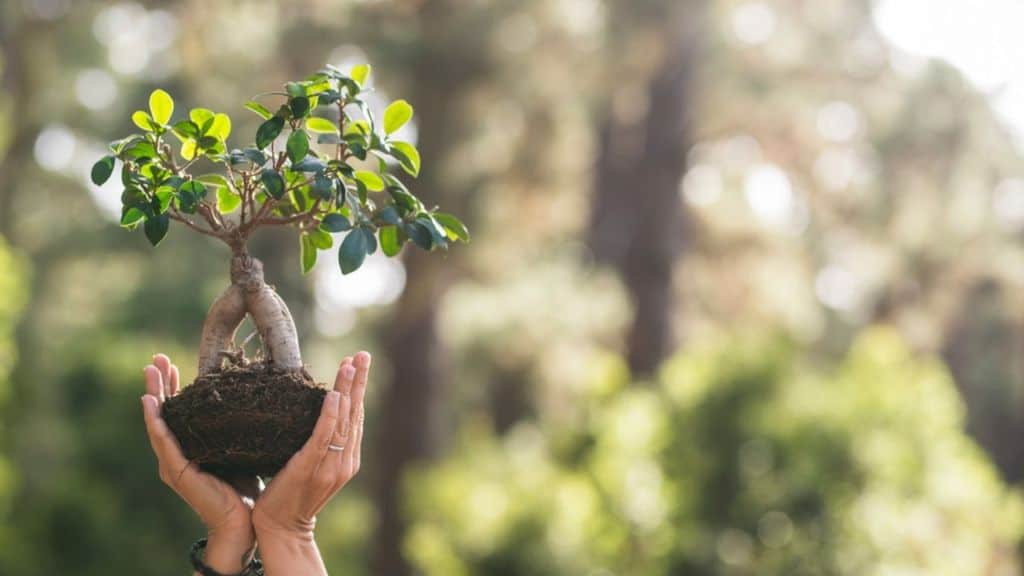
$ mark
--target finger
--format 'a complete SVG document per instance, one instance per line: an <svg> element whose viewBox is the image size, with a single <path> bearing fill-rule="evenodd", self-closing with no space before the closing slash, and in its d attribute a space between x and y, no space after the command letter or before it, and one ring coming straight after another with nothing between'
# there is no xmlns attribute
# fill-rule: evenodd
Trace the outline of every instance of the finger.
<svg viewBox="0 0 1024 576"><path fill-rule="evenodd" d="M326 455L320 463L317 474L322 474L324 483L332 486L345 481L351 475L350 468L351 462L349 441L351 434L351 428L349 424L350 406L351 399L347 394L341 394L339 405L339 418ZM341 447L341 450L336 450L335 447Z"/></svg>
<svg viewBox="0 0 1024 576"><path fill-rule="evenodd" d="M351 391L352 399L352 407L355 409L362 404L368 380L368 374L371 362L371 357L369 353L363 351L356 354L353 360L353 364L355 368L355 376Z"/></svg>
<svg viewBox="0 0 1024 576"><path fill-rule="evenodd" d="M151 394L145 394L141 399L147 433L153 450L163 470L171 474L171 479L175 478L187 467L188 463L181 451L176 439L160 415L158 398Z"/></svg>
<svg viewBox="0 0 1024 576"><path fill-rule="evenodd" d="M361 404L354 408L354 416L352 422L352 438L351 445L353 469L353 473L358 473L361 463L361 448L364 435L364 429L365 411L364 406Z"/></svg>
<svg viewBox="0 0 1024 576"><path fill-rule="evenodd" d="M170 397L170 393L171 363L169 357L161 353L159 353L153 356L153 364L159 369L161 376L161 382L162 386L160 399L162 403L168 397Z"/></svg>
<svg viewBox="0 0 1024 576"><path fill-rule="evenodd" d="M356 369L343 361L338 370L336 376L333 389L344 395L351 395L351 389L355 379Z"/></svg>
<svg viewBox="0 0 1024 576"><path fill-rule="evenodd" d="M351 389L354 382L356 369L343 363L337 372L334 390L342 396L339 406L339 417L335 432L332 438L331 445L343 448L339 451L330 448L329 459L337 463L332 470L339 473L342 469L339 465L346 460L350 460L351 449L349 442L351 435Z"/></svg>
<svg viewBox="0 0 1024 576"><path fill-rule="evenodd" d="M332 390L326 394L322 407L321 413L310 437L294 458L296 465L302 472L310 474L314 473L326 454L336 428L339 416L340 394Z"/></svg>
<svg viewBox="0 0 1024 576"><path fill-rule="evenodd" d="M164 399L163 392L162 376L160 370L155 366L151 364L144 368L144 373L146 394L153 396L158 401L158 406L162 404Z"/></svg>
<svg viewBox="0 0 1024 576"><path fill-rule="evenodd" d="M351 419L353 431L352 446L353 469L358 473L361 463L361 449L363 437L365 416L365 393L368 382L368 374L372 359L370 354L364 351L357 354L354 360L357 372L352 394L352 405L353 415Z"/></svg>
<svg viewBox="0 0 1024 576"><path fill-rule="evenodd" d="M170 373L169 393L170 397L176 396L179 390L180 375L178 367L172 363Z"/></svg>

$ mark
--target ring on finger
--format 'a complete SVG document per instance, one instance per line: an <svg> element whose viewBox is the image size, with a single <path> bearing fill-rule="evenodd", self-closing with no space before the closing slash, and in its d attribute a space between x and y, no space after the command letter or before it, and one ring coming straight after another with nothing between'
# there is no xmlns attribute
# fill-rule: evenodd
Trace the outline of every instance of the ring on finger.
<svg viewBox="0 0 1024 576"><path fill-rule="evenodd" d="M344 451L345 447L344 445L330 444L328 446L328 450L333 451L340 452Z"/></svg>

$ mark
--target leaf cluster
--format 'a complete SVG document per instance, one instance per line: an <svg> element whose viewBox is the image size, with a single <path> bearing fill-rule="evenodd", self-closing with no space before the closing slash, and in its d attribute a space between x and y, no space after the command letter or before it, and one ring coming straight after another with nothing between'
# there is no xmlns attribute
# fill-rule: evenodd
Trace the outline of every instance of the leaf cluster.
<svg viewBox="0 0 1024 576"><path fill-rule="evenodd" d="M250 235L259 227L287 225L299 229L302 270L307 273L315 264L319 251L333 248L334 234L345 233L339 251L339 266L345 275L358 269L378 248L388 256L396 256L407 241L426 251L445 250L451 242L469 241L469 231L457 217L428 207L410 191L402 177L415 178L420 173L420 155L414 144L398 139L395 134L412 119L415 110L404 99L391 102L378 120L364 98L371 66L363 64L344 72L330 65L300 81L287 82L282 91L264 92L243 105L262 119L251 145L233 149L227 144L233 126L228 115L203 108L192 108L186 117L174 121L174 101L163 89L151 93L148 111L138 110L130 118L142 131L110 143L110 152L92 166L92 182L102 186L112 175L119 159L122 188L121 226L133 230L140 227L154 246L166 236L172 221L227 243L237 252L243 251Z"/></svg>

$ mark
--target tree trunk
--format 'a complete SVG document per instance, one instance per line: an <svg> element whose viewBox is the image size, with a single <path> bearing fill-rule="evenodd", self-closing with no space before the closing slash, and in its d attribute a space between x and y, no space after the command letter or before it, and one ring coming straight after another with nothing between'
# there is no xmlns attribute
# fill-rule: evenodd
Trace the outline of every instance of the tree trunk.
<svg viewBox="0 0 1024 576"><path fill-rule="evenodd" d="M437 280L437 267L430 255L410 251L406 260L410 281L399 303L396 316L390 324L384 347L394 369L390 386L385 392L380 418L383 423L378 448L374 453L378 468L375 486L379 518L373 557L372 574L411 575L411 568L401 552L406 529L402 506L402 479L408 465L436 454L439 427L437 419L444 393L439 363L440 347L436 331L437 310L436 305L440 284Z"/></svg>
<svg viewBox="0 0 1024 576"><path fill-rule="evenodd" d="M685 245L685 218L678 188L686 168L686 155L692 144L692 130L687 119L694 103L694 74L701 45L699 9L685 10L685 17L666 19L671 23L664 60L648 85L648 109L641 123L633 126L621 126L609 111L602 124L590 235L590 243L598 260L609 263L619 271L625 283L634 307L634 317L627 340L627 359L633 373L643 376L652 374L675 346L673 329L674 297L673 276L675 265Z"/></svg>
<svg viewBox="0 0 1024 576"><path fill-rule="evenodd" d="M444 259L406 247L405 254L408 282L384 334L385 350L393 370L391 384L383 391L381 419L383 423L375 458L377 465L374 494L379 521L373 545L371 568L373 574L405 576L413 573L403 553L406 524L402 508L402 480L408 467L438 454L441 442L441 412L446 394L437 323L437 308L449 283L446 270L451 268L455 253ZM465 214L465 200L445 183L441 174L462 129L459 113L460 99L478 72L473 62L480 56L460 44L461 38L449 23L454 3L447 0L428 0L421 5L417 14L421 36L416 45L409 72L412 82L411 100L415 106L423 170L414 185L426 206L441 205L458 214Z"/></svg>

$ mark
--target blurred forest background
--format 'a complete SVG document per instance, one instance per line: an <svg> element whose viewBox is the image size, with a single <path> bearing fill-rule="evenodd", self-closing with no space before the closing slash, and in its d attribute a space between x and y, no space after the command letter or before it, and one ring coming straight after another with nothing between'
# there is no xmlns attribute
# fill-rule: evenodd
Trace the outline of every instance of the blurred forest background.
<svg viewBox="0 0 1024 576"><path fill-rule="evenodd" d="M415 125L407 130L424 157L417 192L469 222L475 241L440 257L371 258L358 273L343 278L330 257L303 278L295 233L266 233L252 248L292 308L313 373L325 381L341 357L363 347L375 353L364 472L321 516L317 535L332 573L352 575L490 575L847 574L1020 575L1024 466L1024 179L1020 140L988 90L960 66L894 44L879 11L902 0L365 0L117 2L56 0L3 0L0 22L0 575L184 574L188 545L203 532L196 519L158 480L139 414L142 368L156 351L166 352L194 377L194 351L206 308L228 281L227 252L207 239L175 229L156 253L141 234L118 228L118 185L90 185L87 171L156 86L170 91L183 109L201 105L231 113L236 134L253 134L260 119L240 107L248 97L331 64L372 63L380 104L399 94L416 106ZM924 2L905 0L922 31L941 11ZM1005 1L971 5L979 19Z"/></svg>

